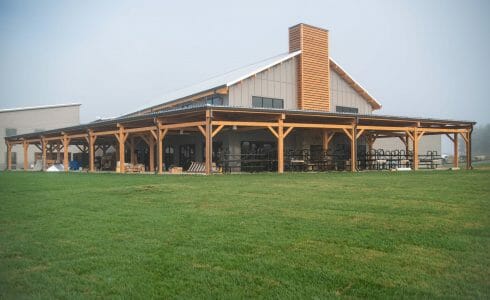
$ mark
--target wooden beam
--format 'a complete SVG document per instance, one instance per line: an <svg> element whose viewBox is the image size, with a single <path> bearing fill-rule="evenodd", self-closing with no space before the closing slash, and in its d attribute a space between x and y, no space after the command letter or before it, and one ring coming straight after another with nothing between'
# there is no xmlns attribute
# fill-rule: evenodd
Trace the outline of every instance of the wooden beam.
<svg viewBox="0 0 490 300"><path fill-rule="evenodd" d="M307 128L330 129L351 129L352 125L331 124L323 124L305 123L284 123L284 126L287 127L303 128Z"/></svg>
<svg viewBox="0 0 490 300"><path fill-rule="evenodd" d="M24 141L23 144L24 164L23 162L24 167L24 171L28 170L29 163L28 160L28 153L29 143L26 141Z"/></svg>
<svg viewBox="0 0 490 300"><path fill-rule="evenodd" d="M50 137L44 139L47 141L49 141L62 140L63 136L57 136L55 137Z"/></svg>
<svg viewBox="0 0 490 300"><path fill-rule="evenodd" d="M95 143L96 137L93 131L94 130L89 129L88 140L89 138L89 172L94 172L95 170Z"/></svg>
<svg viewBox="0 0 490 300"><path fill-rule="evenodd" d="M459 156L458 133L454 133L454 138L451 138L453 142L453 162L453 166L454 168L458 168L459 166Z"/></svg>
<svg viewBox="0 0 490 300"><path fill-rule="evenodd" d="M151 136L146 140L148 141L149 153L149 170L150 172L154 172L156 170L154 169L155 159L154 155L155 149L155 141Z"/></svg>
<svg viewBox="0 0 490 300"><path fill-rule="evenodd" d="M68 135L70 139L83 138L87 137L87 134L74 134L72 135L68 134Z"/></svg>
<svg viewBox="0 0 490 300"><path fill-rule="evenodd" d="M252 122L234 121L212 121L212 125L216 125L218 126L222 125L227 126L235 126L254 127L260 127L277 126L277 122Z"/></svg>
<svg viewBox="0 0 490 300"><path fill-rule="evenodd" d="M284 138L286 138L289 134L294 128L295 127L289 127L284 133Z"/></svg>
<svg viewBox="0 0 490 300"><path fill-rule="evenodd" d="M161 127L159 128L164 129L164 128L171 129L179 129L191 127L201 126L206 125L205 122L199 121L195 122L188 122L182 123L170 124L160 125Z"/></svg>
<svg viewBox="0 0 490 300"><path fill-rule="evenodd" d="M471 140L472 131L468 131L467 133L466 150L466 169L472 169L472 163Z"/></svg>
<svg viewBox="0 0 490 300"><path fill-rule="evenodd" d="M419 131L418 136L419 137L417 137L419 141L420 141L420 140L424 134L426 132L424 131Z"/></svg>
<svg viewBox="0 0 490 300"><path fill-rule="evenodd" d="M151 135L152 137L153 135L154 140L158 140L158 136L157 135L156 130L152 130L150 131Z"/></svg>
<svg viewBox="0 0 490 300"><path fill-rule="evenodd" d="M6 142L7 148L7 170L10 171L12 170L12 143L8 142Z"/></svg>
<svg viewBox="0 0 490 300"><path fill-rule="evenodd" d="M366 130L383 131L405 131L412 130L415 128L411 127L406 127L388 126L371 126L363 125L359 125L358 124L357 129L361 130L362 129Z"/></svg>
<svg viewBox="0 0 490 300"><path fill-rule="evenodd" d="M413 142L414 140L415 139L413 134L409 131L407 131L409 130L405 131L406 134Z"/></svg>
<svg viewBox="0 0 490 300"><path fill-rule="evenodd" d="M127 137L123 125L119 124L118 138L119 146L119 172L121 173L125 173L125 141Z"/></svg>
<svg viewBox="0 0 490 300"><path fill-rule="evenodd" d="M273 135L277 138L279 138L279 134L276 132L272 126L267 126L267 127Z"/></svg>
<svg viewBox="0 0 490 300"><path fill-rule="evenodd" d="M465 141L465 142L469 142L468 136L466 132L465 133L461 133L461 135Z"/></svg>
<svg viewBox="0 0 490 300"><path fill-rule="evenodd" d="M95 137L102 136L116 135L120 132L117 130L111 130L109 131L102 131L96 132L92 131L92 135L97 136Z"/></svg>
<svg viewBox="0 0 490 300"><path fill-rule="evenodd" d="M222 130L225 125L219 125L218 128L217 127L214 131L213 129L212 136L213 138Z"/></svg>
<svg viewBox="0 0 490 300"><path fill-rule="evenodd" d="M280 174L284 172L284 117L283 117L278 120L278 124L277 133L275 134L278 140L278 173L281 173ZM274 133L273 127L269 127L270 131Z"/></svg>
<svg viewBox="0 0 490 300"><path fill-rule="evenodd" d="M350 133L351 139L351 171L354 172L357 170L357 153L356 140L357 142L356 135L356 129L354 126L351 130L351 135Z"/></svg>
<svg viewBox="0 0 490 300"><path fill-rule="evenodd" d="M198 125L197 127L203 135L204 136L206 136L206 130L202 127L204 126Z"/></svg>
<svg viewBox="0 0 490 300"><path fill-rule="evenodd" d="M47 167L46 155L47 149L47 141L43 138L41 138L42 150L42 170L45 171Z"/></svg>
<svg viewBox="0 0 490 300"><path fill-rule="evenodd" d="M212 128L213 124L212 121L211 112L210 110L206 110L206 119L205 126L206 124L205 137L205 171L208 176L212 173Z"/></svg>
<svg viewBox="0 0 490 300"><path fill-rule="evenodd" d="M363 133L365 130L366 129L360 129L356 136L356 139L360 139L359 138Z"/></svg>
<svg viewBox="0 0 490 300"><path fill-rule="evenodd" d="M422 127L418 129L425 132L436 133L461 133L468 132L468 129L454 128L455 129L447 128L434 128L426 127Z"/></svg>
<svg viewBox="0 0 490 300"><path fill-rule="evenodd" d="M324 152L328 151L329 147L329 145L332 139L335 134L335 132L327 131L329 130L326 129L322 130L322 149Z"/></svg>
<svg viewBox="0 0 490 300"><path fill-rule="evenodd" d="M63 141L64 155L63 159L64 171L67 172L69 171L69 156L68 158L69 152L69 147L70 139L66 133L63 137Z"/></svg>
<svg viewBox="0 0 490 300"><path fill-rule="evenodd" d="M351 141L353 140L353 136L351 134L348 129L344 128L342 128L344 132Z"/></svg>
<svg viewBox="0 0 490 300"><path fill-rule="evenodd" d="M413 143L413 159L412 157L413 165L413 169L414 171L418 170L419 166L419 160L418 156L419 150L419 142L418 131L416 130L414 130L412 135L413 137L412 141Z"/></svg>
<svg viewBox="0 0 490 300"><path fill-rule="evenodd" d="M454 138L452 137L451 136L449 133L444 134L453 142L454 142ZM456 136L457 138L457 133L455 134Z"/></svg>
<svg viewBox="0 0 490 300"><path fill-rule="evenodd" d="M157 157L158 165L158 174L162 174L163 172L163 162L164 164L163 155L163 151L164 147L163 142L166 135L168 131L168 128L160 129L162 128L162 124L158 120L157 122L158 132L157 145L158 159Z"/></svg>
<svg viewBox="0 0 490 300"><path fill-rule="evenodd" d="M148 127L131 128L126 129L124 130L128 133L138 133L150 131L158 129L157 128L157 126L146 126Z"/></svg>

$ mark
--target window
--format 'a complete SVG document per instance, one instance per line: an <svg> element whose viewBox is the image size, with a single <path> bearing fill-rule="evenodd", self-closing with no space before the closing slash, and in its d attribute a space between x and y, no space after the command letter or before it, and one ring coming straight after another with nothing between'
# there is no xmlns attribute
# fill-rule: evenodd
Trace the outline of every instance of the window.
<svg viewBox="0 0 490 300"><path fill-rule="evenodd" d="M207 96L205 99L205 103L208 104L213 105L217 105L222 106L223 104L223 98L221 96L215 95L211 95L213 96Z"/></svg>
<svg viewBox="0 0 490 300"><path fill-rule="evenodd" d="M6 128L5 135L7 137L13 136L17 135L17 129L13 128Z"/></svg>
<svg viewBox="0 0 490 300"><path fill-rule="evenodd" d="M263 97L253 96L252 99L252 105L253 107L272 108L280 109L284 108L284 101L283 99L279 99Z"/></svg>
<svg viewBox="0 0 490 300"><path fill-rule="evenodd" d="M336 106L336 112L345 113L350 113L357 114L358 112L358 108L350 107L340 106Z"/></svg>

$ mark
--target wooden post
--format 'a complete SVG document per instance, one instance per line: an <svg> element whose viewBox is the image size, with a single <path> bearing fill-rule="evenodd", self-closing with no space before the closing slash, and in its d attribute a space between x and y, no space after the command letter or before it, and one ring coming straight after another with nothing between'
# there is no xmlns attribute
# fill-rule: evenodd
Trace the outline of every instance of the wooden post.
<svg viewBox="0 0 490 300"><path fill-rule="evenodd" d="M135 149L135 140L133 136L130 139L130 161L133 166L136 162Z"/></svg>
<svg viewBox="0 0 490 300"><path fill-rule="evenodd" d="M453 152L453 166L454 168L458 168L459 166L459 144L458 137L459 139L458 133L454 133L453 138L453 145L454 147Z"/></svg>
<svg viewBox="0 0 490 300"><path fill-rule="evenodd" d="M323 129L325 130L322 130L322 150L323 152L327 152L329 148L329 143L331 139L331 136L328 130L327 129Z"/></svg>
<svg viewBox="0 0 490 300"><path fill-rule="evenodd" d="M95 172L95 142L97 138L98 137L94 135L93 130L90 129L89 132L88 136L89 142L89 172Z"/></svg>
<svg viewBox="0 0 490 300"><path fill-rule="evenodd" d="M278 142L278 173L283 173L284 171L284 128L283 124L284 124L285 115L281 113L281 117L278 121L278 138L277 136Z"/></svg>
<svg viewBox="0 0 490 300"><path fill-rule="evenodd" d="M45 171L47 167L47 160L46 162L47 156L46 154L47 150L47 142L44 137L41 138L42 150L42 170Z"/></svg>
<svg viewBox="0 0 490 300"><path fill-rule="evenodd" d="M154 172L154 167L155 157L154 159L155 142L154 138L151 133L148 138L149 138L149 170L150 172Z"/></svg>
<svg viewBox="0 0 490 300"><path fill-rule="evenodd" d="M61 162L61 143L56 142L58 143L56 144L57 148L57 157L56 162L57 164Z"/></svg>
<svg viewBox="0 0 490 300"><path fill-rule="evenodd" d="M356 133L356 129L354 126L351 130L351 136L352 134L351 143L351 171L354 172L356 171L357 167L357 153L356 140L357 142Z"/></svg>
<svg viewBox="0 0 490 300"><path fill-rule="evenodd" d="M29 143L27 141L23 141L24 158L24 164L23 162L24 167L24 171L28 170L29 166L28 157L28 153Z"/></svg>
<svg viewBox="0 0 490 300"><path fill-rule="evenodd" d="M166 128L162 129L162 123L158 120L157 122L156 120L157 130L156 140L157 144L157 160L158 164L157 171L158 169L158 174L163 174L163 167L164 159L163 155L164 147L163 143L165 136L168 131L168 129Z"/></svg>
<svg viewBox="0 0 490 300"><path fill-rule="evenodd" d="M7 170L11 171L10 170L12 169L12 144L10 142L6 142L7 146Z"/></svg>
<svg viewBox="0 0 490 300"><path fill-rule="evenodd" d="M205 169L206 175L210 175L212 172L212 122L211 124L212 118L211 112L210 110L206 110L206 114L205 143Z"/></svg>
<svg viewBox="0 0 490 300"><path fill-rule="evenodd" d="M419 168L419 160L418 156L419 148L419 134L417 130L414 130L413 133L413 170L418 170Z"/></svg>
<svg viewBox="0 0 490 300"><path fill-rule="evenodd" d="M466 136L465 142L466 150L466 169L472 169L472 163L471 144L471 134L472 134L471 130L465 133L461 133L464 135L462 136Z"/></svg>
<svg viewBox="0 0 490 300"><path fill-rule="evenodd" d="M119 124L118 141L119 139L119 161L120 167L119 172L121 173L125 173L125 142L126 138L124 130L124 126Z"/></svg>
<svg viewBox="0 0 490 300"><path fill-rule="evenodd" d="M407 132L405 135L405 154L407 161L409 158L408 154L409 152L409 141L410 139Z"/></svg>
<svg viewBox="0 0 490 300"><path fill-rule="evenodd" d="M69 147L70 139L67 134L64 134L63 137L63 145L64 155L63 159L64 171L67 172L69 171Z"/></svg>

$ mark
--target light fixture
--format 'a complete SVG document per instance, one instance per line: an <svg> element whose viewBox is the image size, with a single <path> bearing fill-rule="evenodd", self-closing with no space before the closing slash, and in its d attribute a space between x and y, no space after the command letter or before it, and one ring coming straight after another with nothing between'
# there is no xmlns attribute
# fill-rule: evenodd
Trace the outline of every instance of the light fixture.
<svg viewBox="0 0 490 300"><path fill-rule="evenodd" d="M233 125L232 129L235 130L237 130L237 126L235 125Z"/></svg>
<svg viewBox="0 0 490 300"><path fill-rule="evenodd" d="M184 134L184 130L182 129L180 129L180 135L183 135Z"/></svg>

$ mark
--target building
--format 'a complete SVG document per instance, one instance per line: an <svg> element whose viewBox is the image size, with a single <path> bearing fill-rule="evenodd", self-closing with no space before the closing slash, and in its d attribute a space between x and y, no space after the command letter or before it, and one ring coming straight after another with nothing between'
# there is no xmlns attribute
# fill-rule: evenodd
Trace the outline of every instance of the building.
<svg viewBox="0 0 490 300"><path fill-rule="evenodd" d="M21 134L34 133L57 128L71 126L80 124L80 119L79 115L80 104L61 104L59 105L52 105L32 107L5 109L0 110L0 136L2 139L6 137L13 136ZM21 149L14 149L12 152L12 168L17 169L23 169L27 166L34 164L36 154L40 156L41 150L31 147L25 157ZM0 171L7 168L7 145L1 142L0 147L0 151L3 155L0 156Z"/></svg>
<svg viewBox="0 0 490 300"><path fill-rule="evenodd" d="M100 161L113 150L113 160L126 162L112 169L121 172L134 169L134 165L141 163L147 171L161 173L177 166L189 171L204 171L208 174L214 171L242 171L327 170L354 170L408 167L416 170L420 167L437 167L441 146L427 144L428 153L420 153L421 143L425 137L447 135L453 140L457 150L459 135L463 138L467 149L471 149L471 133L474 122L467 121L385 116L372 113L381 108L381 104L336 62L329 55L328 30L304 24L299 24L289 28L289 51L271 58L244 67L167 95L162 100L118 118L37 133L13 136L6 139L7 145L37 145L42 149L44 159L51 143L84 147L88 156L87 168L91 171L102 169ZM374 146L382 139L401 141L400 149L387 152ZM471 167L471 157L467 158L467 168Z"/></svg>

